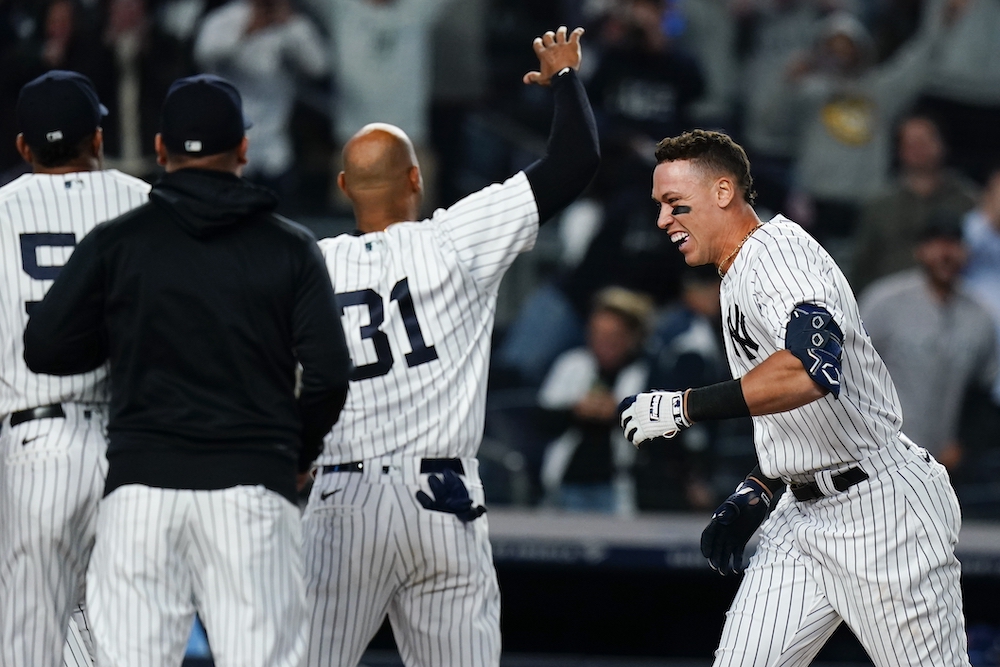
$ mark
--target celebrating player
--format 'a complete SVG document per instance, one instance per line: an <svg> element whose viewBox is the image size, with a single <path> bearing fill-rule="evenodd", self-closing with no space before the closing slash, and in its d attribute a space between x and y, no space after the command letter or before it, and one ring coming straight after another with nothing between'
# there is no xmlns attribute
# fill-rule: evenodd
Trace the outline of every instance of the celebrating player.
<svg viewBox="0 0 1000 667"><path fill-rule="evenodd" d="M723 278L721 293L726 351L734 380L686 391L650 391L622 401L620 418L625 434L636 446L653 438L673 436L696 421L753 415L758 466L717 511L702 536L702 552L721 573L741 571L744 545L765 516L773 494L783 482L791 487L774 506L727 618L714 664L720 666L808 665L841 622L846 622L877 666L968 665L958 564L954 551L960 527L959 505L943 466L902 434L899 402L893 383L864 329L851 288L832 258L798 225L780 215L764 224L755 215L749 164L744 150L724 134L697 130L658 143L652 197L661 206L657 225L669 234L689 265L714 264Z"/></svg>
<svg viewBox="0 0 1000 667"><path fill-rule="evenodd" d="M110 361L111 398L107 484L98 515L96 544L86 583L98 667L180 665L195 611L199 612L211 640L214 662L221 667L298 667L305 648L305 621L296 474L309 468L344 402L350 366L329 277L312 234L274 214L275 196L239 178L248 145L239 93L224 79L206 75L176 80L166 96L155 150L167 173L153 186L149 203L95 229L83 239L26 327L24 357L32 371L57 374L80 373ZM301 364L301 391L296 399L296 364Z"/></svg>
<svg viewBox="0 0 1000 667"><path fill-rule="evenodd" d="M77 242L95 226L147 201L149 184L114 170L102 171L102 116L107 114L88 78L75 72L53 70L24 85L17 100L18 150L34 171L0 189L0 247L3 251L3 288L0 293L0 415L3 421L0 436L0 664L51 667L61 664L64 642L70 629L65 659L67 664L86 665L92 661L89 633L79 608L69 620L73 606L83 602L85 574L94 540L95 509L103 491L105 473L106 367L68 378L35 375L24 365L22 335L30 313L42 298Z"/></svg>
<svg viewBox="0 0 1000 667"><path fill-rule="evenodd" d="M500 602L476 457L484 426L486 381L499 282L517 255L533 246L539 225L574 199L589 184L600 159L593 113L578 77L581 28L570 33L563 27L534 41L541 70L524 75L525 84L551 85L556 107L546 156L501 184L492 185L417 223L423 185L412 144L399 128L382 124L367 125L346 144L339 184L354 206L359 233L320 241L332 278L355 369L342 418L327 439L304 518L308 602L311 609L311 631L307 662L310 667L354 667L388 613L404 664L446 667L497 666L500 654Z"/></svg>

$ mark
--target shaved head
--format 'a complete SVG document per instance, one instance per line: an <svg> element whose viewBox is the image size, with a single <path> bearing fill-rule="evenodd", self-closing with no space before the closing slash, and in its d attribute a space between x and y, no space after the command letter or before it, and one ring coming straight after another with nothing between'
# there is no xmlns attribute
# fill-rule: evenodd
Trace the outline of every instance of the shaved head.
<svg viewBox="0 0 1000 667"><path fill-rule="evenodd" d="M405 133L398 127L382 123L374 123L365 126L346 143L343 150L343 170L338 177L338 185L352 203L358 227L363 232L384 230L388 225L398 222L416 220L423 194L423 184L413 144Z"/></svg>
<svg viewBox="0 0 1000 667"><path fill-rule="evenodd" d="M373 123L365 126L346 143L343 150L344 172L346 184L350 191L359 191L392 187L404 178L409 169L417 165L417 158L411 141L403 131L395 126L382 123Z"/></svg>

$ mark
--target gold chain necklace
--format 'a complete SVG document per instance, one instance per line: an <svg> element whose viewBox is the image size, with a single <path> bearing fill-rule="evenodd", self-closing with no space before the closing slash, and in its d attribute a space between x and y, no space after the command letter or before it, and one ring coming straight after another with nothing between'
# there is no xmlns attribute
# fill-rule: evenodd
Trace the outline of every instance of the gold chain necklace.
<svg viewBox="0 0 1000 667"><path fill-rule="evenodd" d="M723 266L727 266L734 258L745 243L751 236L754 232L763 225L760 222L753 227L736 247L723 262L721 262L717 268L720 279L724 277Z"/></svg>

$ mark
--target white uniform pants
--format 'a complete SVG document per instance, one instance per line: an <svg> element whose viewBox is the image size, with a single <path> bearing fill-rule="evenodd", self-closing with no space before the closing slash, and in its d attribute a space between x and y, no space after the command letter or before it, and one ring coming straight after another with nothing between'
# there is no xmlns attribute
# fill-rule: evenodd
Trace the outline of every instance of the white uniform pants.
<svg viewBox="0 0 1000 667"><path fill-rule="evenodd" d="M317 476L303 520L308 604L310 612L310 638L306 664L310 667L355 667L388 613L403 663L409 667L496 667L500 656L500 598L485 515L466 524L452 514L423 509L414 496L419 488L430 494L426 474L419 474L419 460L413 459L398 465L366 460L363 472L333 472ZM476 506L485 502L476 459L463 458L464 481Z"/></svg>
<svg viewBox="0 0 1000 667"><path fill-rule="evenodd" d="M5 418L0 439L0 666L57 667L63 663L63 651L72 612L83 602L85 574L93 546L96 509L103 490L107 467L104 406L65 403L65 418L34 419L11 427ZM69 664L86 664L90 661L86 644L74 646ZM85 634L86 623L80 615L75 620ZM83 639L77 632L72 638Z"/></svg>
<svg viewBox="0 0 1000 667"><path fill-rule="evenodd" d="M301 559L301 538L298 508L283 497L261 486L239 486L222 490L200 491L153 488L141 485L126 485L115 490L102 501L98 510L97 539L87 580L87 599L99 667L176 667L181 664L195 613L200 615L208 636L215 665L219 667L299 667L305 646L304 599Z"/></svg>
<svg viewBox="0 0 1000 667"><path fill-rule="evenodd" d="M842 621L847 623L877 667L965 667L969 666L960 583L960 565L954 554L961 522L959 505L944 467L921 449L898 444L880 450L879 456L861 463L870 478L838 494L800 503L786 493L762 528L761 543L752 558L726 620L715 662L716 667L787 667L808 665Z"/></svg>

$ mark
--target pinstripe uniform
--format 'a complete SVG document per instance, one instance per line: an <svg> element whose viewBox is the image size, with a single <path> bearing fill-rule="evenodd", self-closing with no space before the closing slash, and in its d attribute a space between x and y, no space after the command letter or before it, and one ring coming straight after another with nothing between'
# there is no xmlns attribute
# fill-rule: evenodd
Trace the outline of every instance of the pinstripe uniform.
<svg viewBox="0 0 1000 667"><path fill-rule="evenodd" d="M901 434L901 411L893 383L866 333L850 286L829 255L796 224L780 216L754 231L723 278L721 293L727 354L733 376L738 378L784 347L785 327L795 306L806 301L828 309L844 334L840 399L830 395L788 412L754 417L756 451L763 474L794 484L813 480L825 495L815 500L799 501L786 492L762 527L761 541L728 614L715 665L807 666L842 620L848 624L876 665L968 665L959 579L961 567L954 554L961 521L958 503L943 466ZM865 471L869 478L839 493L831 484L831 475L855 466Z"/></svg>
<svg viewBox="0 0 1000 667"><path fill-rule="evenodd" d="M102 494L107 464L105 457L106 369L65 377L33 374L24 364L22 334L33 305L41 300L76 244L94 226L146 202L149 184L113 170L59 174L26 174L0 190L0 257L4 272L0 295L0 409L4 425L0 437L0 665L58 666L72 607L83 600L84 575L93 545L95 508ZM85 619L76 611L64 658L67 664L87 664L90 660ZM26 418L28 410L57 405L64 417Z"/></svg>
<svg viewBox="0 0 1000 667"><path fill-rule="evenodd" d="M346 336L356 368L346 405L317 462L321 466L304 517L308 603L312 610L308 666L355 665L388 613L404 664L442 667L499 664L499 593L485 517L465 524L451 514L423 509L414 497L440 459L458 459L474 504L485 502L476 456L484 428L487 375L498 285L516 255L533 247L538 227L538 212L530 184L522 171L501 185L493 185L422 221L393 224L382 232L320 240L337 294ZM324 472L322 467L359 462L361 471Z"/></svg>

